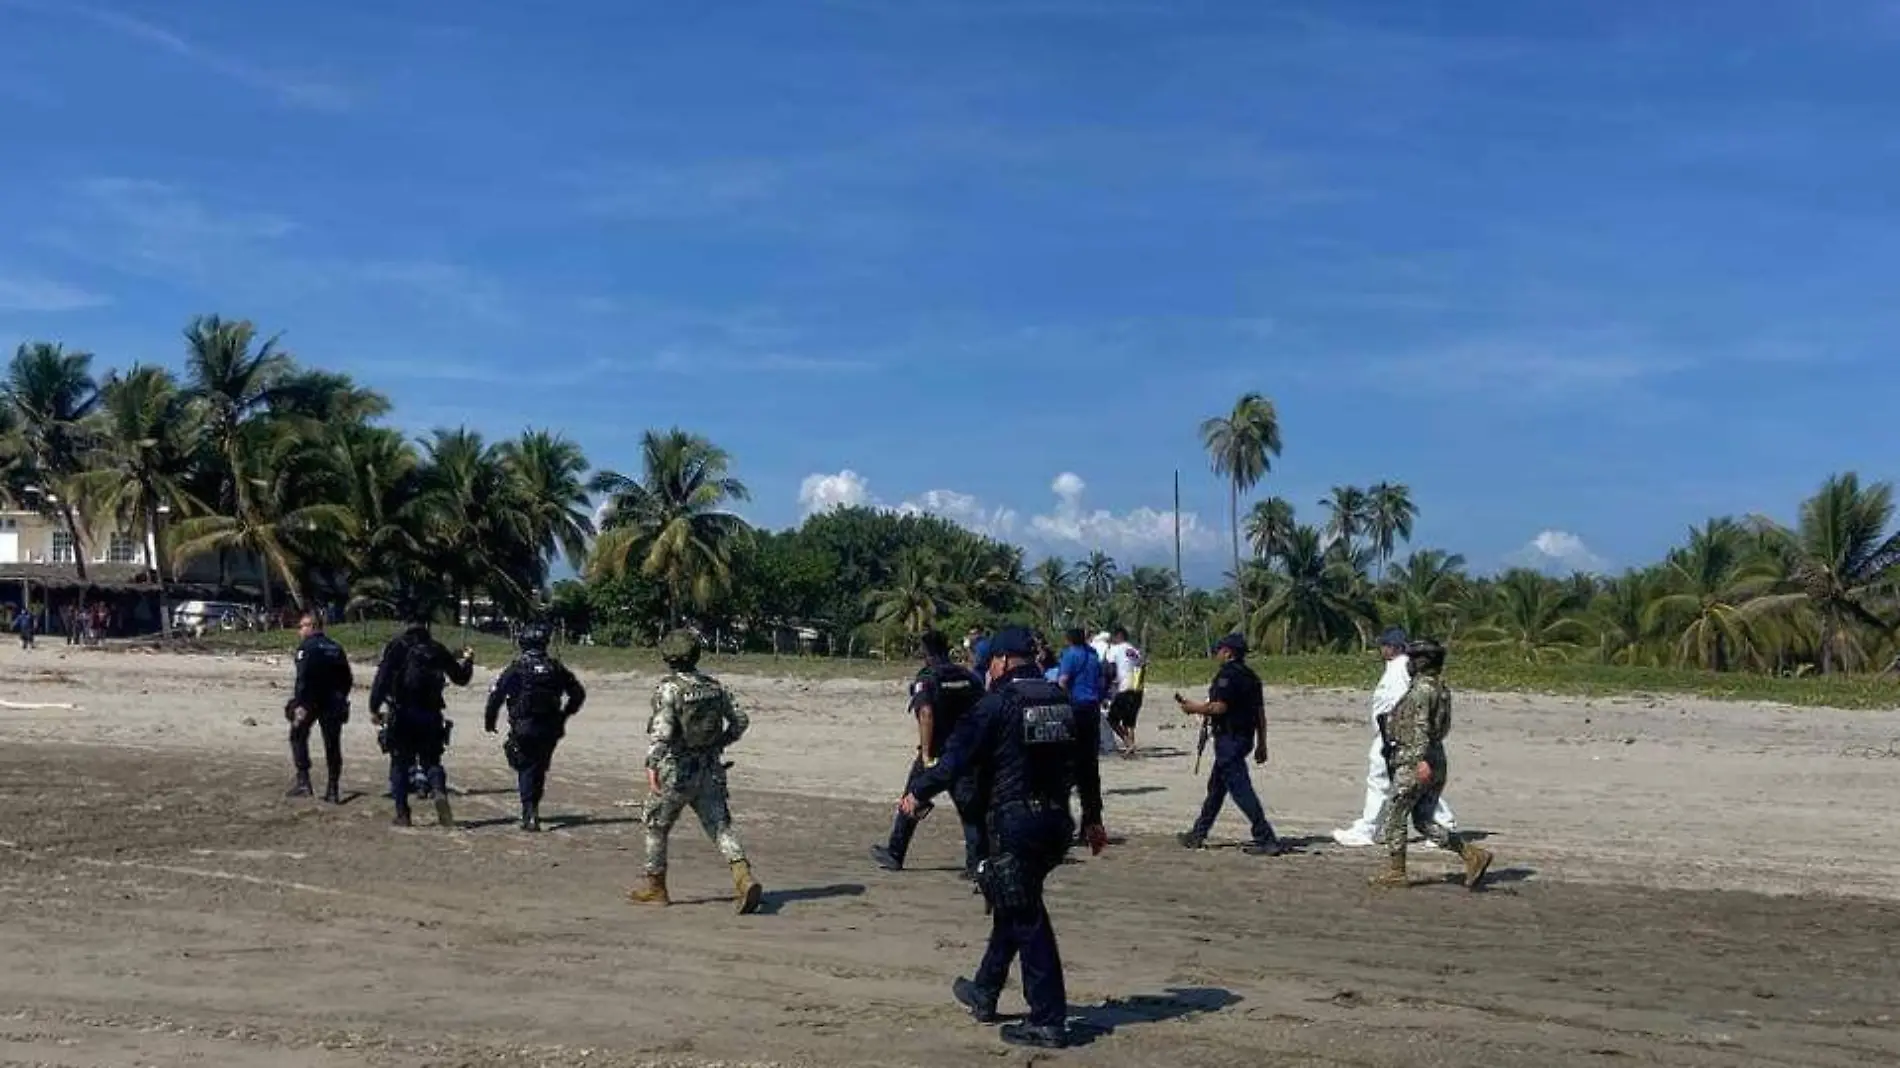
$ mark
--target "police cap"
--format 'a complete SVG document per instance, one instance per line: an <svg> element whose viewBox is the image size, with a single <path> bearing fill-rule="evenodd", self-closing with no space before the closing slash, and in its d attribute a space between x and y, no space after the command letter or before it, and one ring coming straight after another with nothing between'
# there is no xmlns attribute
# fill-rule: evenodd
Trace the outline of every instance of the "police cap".
<svg viewBox="0 0 1900 1068"><path fill-rule="evenodd" d="M1403 649L1408 646L1408 637L1403 627L1393 626L1384 631L1379 638L1378 644L1382 647L1398 648Z"/></svg>
<svg viewBox="0 0 1900 1068"><path fill-rule="evenodd" d="M997 633L991 640L989 652L992 657L1029 657L1035 654L1035 640L1029 629L1021 627L1008 627Z"/></svg>
<svg viewBox="0 0 1900 1068"><path fill-rule="evenodd" d="M1244 657L1248 651L1248 647L1245 637L1237 632L1226 635L1214 644L1214 650L1229 649L1238 657Z"/></svg>

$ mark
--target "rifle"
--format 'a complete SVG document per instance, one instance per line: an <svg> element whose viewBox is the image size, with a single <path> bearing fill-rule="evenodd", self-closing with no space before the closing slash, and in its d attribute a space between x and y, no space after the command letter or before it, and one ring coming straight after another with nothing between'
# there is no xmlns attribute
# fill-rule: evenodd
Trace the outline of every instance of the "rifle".
<svg viewBox="0 0 1900 1068"><path fill-rule="evenodd" d="M1388 728L1389 713L1383 713L1376 716L1375 721L1379 732L1381 755L1386 767L1388 782L1393 777L1394 768L1395 747Z"/></svg>
<svg viewBox="0 0 1900 1068"><path fill-rule="evenodd" d="M1211 721L1209 717L1202 715L1196 750L1196 756L1193 770L1194 774L1198 773L1204 753L1211 735Z"/></svg>

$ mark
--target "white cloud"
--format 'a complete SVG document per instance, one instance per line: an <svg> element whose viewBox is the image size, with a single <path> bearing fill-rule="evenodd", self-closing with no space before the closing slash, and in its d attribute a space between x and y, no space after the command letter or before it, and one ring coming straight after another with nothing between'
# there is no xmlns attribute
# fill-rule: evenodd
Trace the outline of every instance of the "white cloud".
<svg viewBox="0 0 1900 1068"><path fill-rule="evenodd" d="M1525 545L1505 558L1507 564L1540 571L1567 574L1575 572L1604 573L1610 569L1609 561L1591 550L1579 536L1565 531L1547 529L1541 532Z"/></svg>
<svg viewBox="0 0 1900 1068"><path fill-rule="evenodd" d="M1087 483L1074 472L1061 472L1049 486L1056 499L1052 512L1030 516L1025 524L1012 508L988 505L973 495L949 489L933 489L907 499L894 507L883 504L870 490L867 480L848 468L833 474L815 473L803 479L798 498L805 516L839 507L868 506L908 514L937 516L993 538L1070 555L1101 549L1111 555L1131 559L1167 559L1174 546L1174 513L1142 506L1120 514L1103 509L1088 510L1082 505ZM1194 513L1182 513L1181 532L1183 551L1200 552L1219 546L1219 532L1204 524Z"/></svg>
<svg viewBox="0 0 1900 1068"><path fill-rule="evenodd" d="M799 502L803 516L807 516L840 508L859 507L871 500L865 478L847 468L835 474L810 474L802 481L799 492Z"/></svg>
<svg viewBox="0 0 1900 1068"><path fill-rule="evenodd" d="M63 312L101 306L110 303L108 298L61 283L33 276L0 276L0 311L21 312Z"/></svg>

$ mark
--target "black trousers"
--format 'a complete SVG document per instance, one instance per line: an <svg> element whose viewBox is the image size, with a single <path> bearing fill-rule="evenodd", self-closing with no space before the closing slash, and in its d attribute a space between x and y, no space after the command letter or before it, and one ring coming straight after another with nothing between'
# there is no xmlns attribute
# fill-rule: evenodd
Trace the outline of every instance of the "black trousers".
<svg viewBox="0 0 1900 1068"><path fill-rule="evenodd" d="M991 817L992 859L1006 855L1014 859L1023 880L1027 905L993 903L992 927L987 946L973 980L979 989L994 996L1005 986L1012 963L1020 957L1024 997L1029 1006L1028 1023L1041 1027L1062 1027L1068 1014L1065 980L1054 929L1043 899L1043 882L1061 862L1075 833L1075 824L1065 809L1000 805Z"/></svg>
<svg viewBox="0 0 1900 1068"><path fill-rule="evenodd" d="M516 772L519 800L523 806L538 805L542 799L548 774L559 737L543 734L514 732L510 736L515 755L511 765Z"/></svg>
<svg viewBox="0 0 1900 1068"><path fill-rule="evenodd" d="M411 765L419 764L430 787L439 796L446 796L446 774L441 762L445 743L443 718L440 712L406 711L397 713L389 722L389 785L396 809L407 810Z"/></svg>
<svg viewBox="0 0 1900 1068"><path fill-rule="evenodd" d="M984 814L976 809L975 782L967 778L953 785L950 795L960 823L965 849L965 870L972 873L987 852L987 833ZM928 809L914 818L899 811L895 814L888 844L889 851L900 863L904 860L917 827L928 813ZM909 793L925 770L922 760L914 759L907 776L905 792Z"/></svg>
<svg viewBox="0 0 1900 1068"><path fill-rule="evenodd" d="M307 778L312 766L309 741L313 727L319 728L328 778L332 783L338 779L342 767L341 736L345 720L340 714L322 713L307 718L300 725L293 723L289 732L289 740L294 766L299 776Z"/></svg>

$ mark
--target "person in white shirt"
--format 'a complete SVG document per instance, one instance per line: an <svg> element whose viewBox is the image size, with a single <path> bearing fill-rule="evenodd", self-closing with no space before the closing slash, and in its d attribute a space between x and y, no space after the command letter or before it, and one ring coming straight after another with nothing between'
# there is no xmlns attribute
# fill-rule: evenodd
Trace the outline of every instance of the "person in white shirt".
<svg viewBox="0 0 1900 1068"><path fill-rule="evenodd" d="M1379 716L1391 713L1410 687L1410 673L1405 651L1408 640L1403 629L1395 627L1387 630L1380 638L1381 652L1386 661L1384 672L1372 696L1371 711L1374 732L1370 751L1366 793L1362 815L1350 827L1333 830L1332 837L1342 846L1370 846L1379 842L1381 812L1391 788L1382 750L1382 741L1377 728ZM1456 827L1455 816L1441 794L1433 820L1453 831Z"/></svg>
<svg viewBox="0 0 1900 1068"><path fill-rule="evenodd" d="M1123 757L1134 757L1136 750L1134 731L1143 698L1144 661L1141 651L1130 642L1125 628L1117 627L1111 636L1105 663L1113 670L1113 680L1108 715L1108 724L1114 736L1122 744Z"/></svg>

